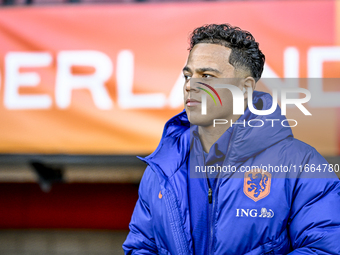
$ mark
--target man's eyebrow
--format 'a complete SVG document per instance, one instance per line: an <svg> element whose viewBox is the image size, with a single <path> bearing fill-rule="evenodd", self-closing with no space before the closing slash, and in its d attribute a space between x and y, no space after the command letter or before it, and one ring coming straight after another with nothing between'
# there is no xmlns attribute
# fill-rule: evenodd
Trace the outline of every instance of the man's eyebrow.
<svg viewBox="0 0 340 255"><path fill-rule="evenodd" d="M204 68L198 68L197 67L196 72L201 73L208 71L213 72L220 74L222 74L222 72L217 69L215 69L210 67L206 67ZM182 71L184 72L185 71L192 73L192 71L189 67L185 66L187 67L184 67Z"/></svg>
<svg viewBox="0 0 340 255"><path fill-rule="evenodd" d="M222 74L222 72L216 69L208 67L204 68L200 68L196 69L196 72L201 73L208 71L213 72L220 74Z"/></svg>
<svg viewBox="0 0 340 255"><path fill-rule="evenodd" d="M182 71L185 72L183 71L192 72L190 68L186 66L185 66Z"/></svg>

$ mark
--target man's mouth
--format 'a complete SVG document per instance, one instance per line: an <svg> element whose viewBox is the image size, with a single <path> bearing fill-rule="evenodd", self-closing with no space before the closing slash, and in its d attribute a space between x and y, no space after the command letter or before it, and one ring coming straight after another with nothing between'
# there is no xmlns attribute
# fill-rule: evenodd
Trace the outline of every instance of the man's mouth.
<svg viewBox="0 0 340 255"><path fill-rule="evenodd" d="M201 102L197 100L193 99L187 99L186 101L186 105L190 107L191 106L196 106L201 104Z"/></svg>

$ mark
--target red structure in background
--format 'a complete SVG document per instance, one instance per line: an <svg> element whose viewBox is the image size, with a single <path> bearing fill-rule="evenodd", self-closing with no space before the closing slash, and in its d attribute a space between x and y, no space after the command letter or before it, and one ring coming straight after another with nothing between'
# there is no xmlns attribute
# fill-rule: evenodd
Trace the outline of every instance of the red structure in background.
<svg viewBox="0 0 340 255"><path fill-rule="evenodd" d="M136 202L138 197L138 186L133 184L55 184L49 193L42 192L38 184L27 184L0 183L0 228L69 228L102 229L128 229L128 225Z"/></svg>

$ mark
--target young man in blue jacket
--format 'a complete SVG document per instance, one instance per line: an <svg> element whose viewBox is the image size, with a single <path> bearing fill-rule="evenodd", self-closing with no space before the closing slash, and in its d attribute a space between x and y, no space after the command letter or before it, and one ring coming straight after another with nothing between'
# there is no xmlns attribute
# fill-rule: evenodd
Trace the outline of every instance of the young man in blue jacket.
<svg viewBox="0 0 340 255"><path fill-rule="evenodd" d="M323 157L312 147L294 138L290 126L278 124L286 121L278 106L270 115L254 115L246 104L246 98L252 96L254 107L258 110L269 110L274 102L269 94L256 91L251 93L262 74L265 58L253 36L248 32L226 24L217 25L213 24L195 29L191 36L190 51L186 65L183 70L186 81L184 85L184 96L185 110L172 118L166 123L160 144L153 154L141 159L148 164L140 184L139 197L129 226L131 231L123 245L125 254L171 254L175 255L200 254L245 254L249 255L272 254L340 254L340 187L339 180ZM234 115L232 90L212 85L222 81L227 81L245 94L244 115ZM216 124L216 119L223 120L224 125ZM314 172L308 171L310 167L314 167ZM251 126L249 120L255 120ZM211 98L218 97L218 101Z"/></svg>

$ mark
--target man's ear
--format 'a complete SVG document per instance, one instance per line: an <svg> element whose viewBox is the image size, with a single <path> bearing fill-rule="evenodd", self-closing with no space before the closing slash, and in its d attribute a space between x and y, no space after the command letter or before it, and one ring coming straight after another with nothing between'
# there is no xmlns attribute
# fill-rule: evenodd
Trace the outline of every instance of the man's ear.
<svg viewBox="0 0 340 255"><path fill-rule="evenodd" d="M243 83L244 85L244 91L243 89L244 94L244 98L247 99L248 97L248 88L251 88L253 92L254 91L256 86L256 83L253 77L248 76L248 77L245 78Z"/></svg>

